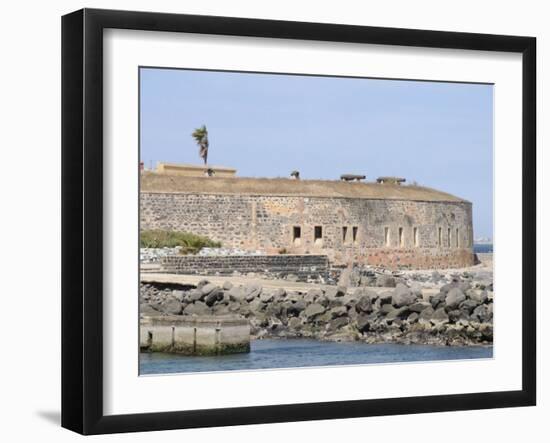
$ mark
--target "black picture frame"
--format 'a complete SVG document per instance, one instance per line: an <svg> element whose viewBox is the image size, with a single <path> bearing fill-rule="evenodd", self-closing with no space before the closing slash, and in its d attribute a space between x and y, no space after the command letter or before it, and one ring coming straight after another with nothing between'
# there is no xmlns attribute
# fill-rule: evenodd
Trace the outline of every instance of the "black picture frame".
<svg viewBox="0 0 550 443"><path fill-rule="evenodd" d="M95 434L342 418L525 406L536 405L536 117L536 38L525 37L402 29L206 16L84 9L63 16L62 21L62 426L82 434ZM106 416L103 412L103 340L102 336L103 196L103 97L103 30L109 28L325 41L508 52L522 54L523 76L522 83L523 235L522 352L522 389L515 391L411 397L299 404L285 404L248 407Z"/></svg>

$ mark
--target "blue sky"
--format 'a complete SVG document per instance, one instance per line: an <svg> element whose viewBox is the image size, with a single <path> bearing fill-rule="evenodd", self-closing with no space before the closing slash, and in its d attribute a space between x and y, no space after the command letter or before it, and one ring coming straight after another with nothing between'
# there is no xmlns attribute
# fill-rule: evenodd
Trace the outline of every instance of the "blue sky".
<svg viewBox="0 0 550 443"><path fill-rule="evenodd" d="M161 161L201 164L198 149L191 134L196 127L206 123L209 133L210 148L208 159L210 164L235 167L239 176L287 177L292 170L299 169L302 179L338 179L342 173L366 174L368 181L384 175L402 176L421 185L436 188L467 199L473 203L474 237L492 237L493 125L493 87L489 85L282 75L198 71L142 68L140 89L141 131L141 158L147 167Z"/></svg>

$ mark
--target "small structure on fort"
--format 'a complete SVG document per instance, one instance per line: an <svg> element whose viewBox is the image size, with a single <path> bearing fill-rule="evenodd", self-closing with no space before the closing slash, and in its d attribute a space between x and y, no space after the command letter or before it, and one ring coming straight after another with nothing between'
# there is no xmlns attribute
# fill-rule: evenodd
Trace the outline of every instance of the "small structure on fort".
<svg viewBox="0 0 550 443"><path fill-rule="evenodd" d="M215 172L212 177L203 177L204 167L185 165L172 165L171 169L164 166L156 171L143 171L141 175L140 224L143 230L159 229L190 232L221 242L224 247L263 251L267 254L273 254L326 255L333 265L365 264L393 269L432 269L468 267L474 264L472 217L472 205L469 201L435 189L411 185L403 186L404 178L394 177L381 177L375 182L356 181L351 185L343 180L299 180L288 178L252 178L236 177L234 168L224 175L223 170L210 166Z"/></svg>
<svg viewBox="0 0 550 443"><path fill-rule="evenodd" d="M406 180L405 178L388 176L383 176L385 177L378 177L377 179L377 183L382 184L386 184L399 185L407 181Z"/></svg>
<svg viewBox="0 0 550 443"><path fill-rule="evenodd" d="M358 181L358 182L366 179L366 176L364 175L350 174L342 174L339 178L343 181Z"/></svg>

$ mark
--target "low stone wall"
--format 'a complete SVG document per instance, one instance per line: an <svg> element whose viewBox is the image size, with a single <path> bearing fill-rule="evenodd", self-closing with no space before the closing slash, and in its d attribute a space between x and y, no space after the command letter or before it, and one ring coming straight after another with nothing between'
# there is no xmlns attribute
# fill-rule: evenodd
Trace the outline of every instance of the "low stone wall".
<svg viewBox="0 0 550 443"><path fill-rule="evenodd" d="M366 252L364 263L373 266L380 266L396 270L413 269L417 270L434 269L463 268L469 267L475 264L473 250L466 248L408 248L396 249L374 248ZM362 263L358 259L357 262Z"/></svg>
<svg viewBox="0 0 550 443"><path fill-rule="evenodd" d="M229 318L210 316L205 318L176 316L171 316L143 316L140 320L140 349L154 352L173 352L188 355L212 355L250 352L250 327L248 319Z"/></svg>
<svg viewBox="0 0 550 443"><path fill-rule="evenodd" d="M221 274L231 274L236 271L243 274L254 273L272 274L278 276L293 274L299 277L306 277L311 274L320 275L328 273L329 267L328 257L324 255L276 255L208 256L183 255L179 256L169 256L161 258L162 272L189 274L202 274L206 275Z"/></svg>

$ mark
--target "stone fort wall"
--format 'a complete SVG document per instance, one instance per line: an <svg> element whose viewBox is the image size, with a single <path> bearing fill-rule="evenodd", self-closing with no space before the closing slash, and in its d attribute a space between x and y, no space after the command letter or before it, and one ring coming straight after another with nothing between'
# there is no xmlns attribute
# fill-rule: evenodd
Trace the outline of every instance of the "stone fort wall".
<svg viewBox="0 0 550 443"><path fill-rule="evenodd" d="M140 217L141 229L165 229L192 232L222 242L223 246L264 250L268 253L313 254L326 254L334 264L363 263L393 268L435 269L471 266L473 262L472 246L473 242L471 203L463 201L427 201L325 197L248 195L230 194L202 194L142 192L140 198Z"/></svg>

